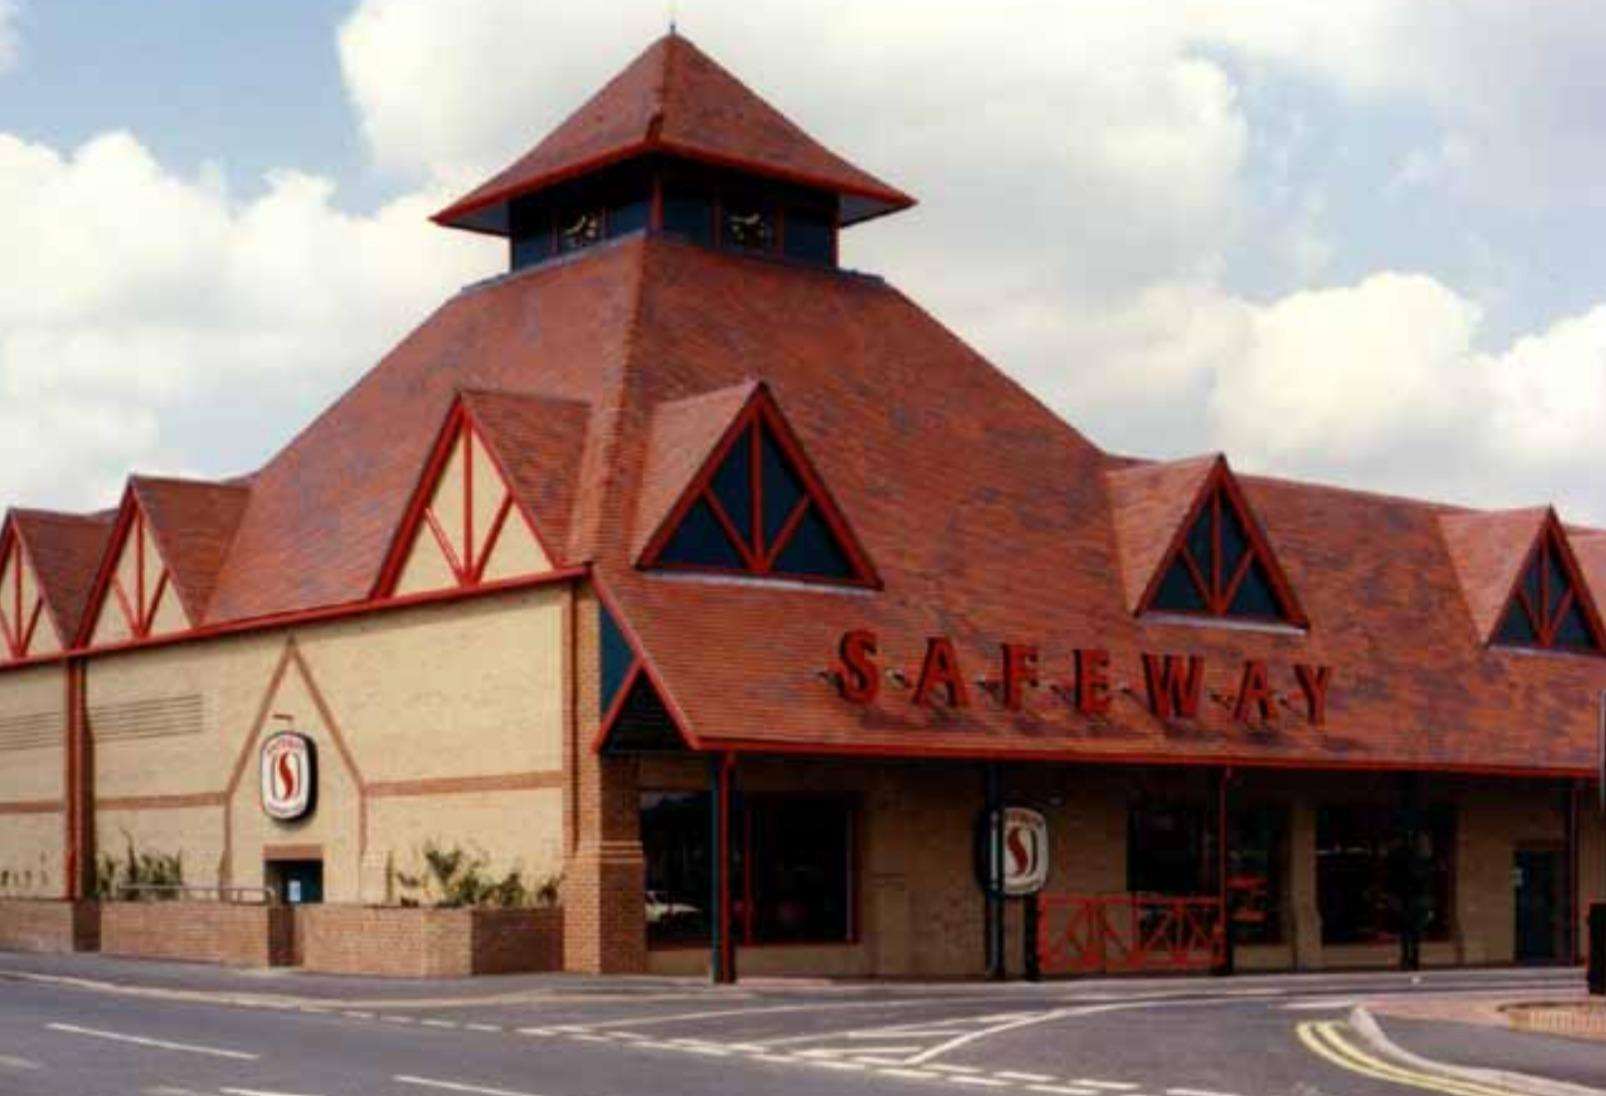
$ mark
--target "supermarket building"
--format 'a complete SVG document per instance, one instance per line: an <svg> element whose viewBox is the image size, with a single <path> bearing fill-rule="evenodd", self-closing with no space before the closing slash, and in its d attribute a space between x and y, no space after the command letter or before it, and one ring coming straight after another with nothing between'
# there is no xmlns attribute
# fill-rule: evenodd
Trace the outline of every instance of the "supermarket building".
<svg viewBox="0 0 1606 1096"><path fill-rule="evenodd" d="M914 205L911 198L825 149L680 36L659 40L529 153L435 218L441 225L507 237L510 270L458 292L256 474L217 483L133 475L116 510L88 515L12 509L0 530L0 945L94 947L216 958L226 919L266 899L274 931L305 934L272 962L344 945L433 901L426 851L462 853L517 906L546 887L539 964L572 970L910 976L1143 969L1290 969L1579 961L1582 910L1606 896L1606 832L1598 805L1606 532L1564 523L1552 509L1478 510L1236 473L1221 455L1160 463L1104 453L879 277L838 267L838 232ZM104 874L132 856L181 866L184 903L128 902Z"/></svg>

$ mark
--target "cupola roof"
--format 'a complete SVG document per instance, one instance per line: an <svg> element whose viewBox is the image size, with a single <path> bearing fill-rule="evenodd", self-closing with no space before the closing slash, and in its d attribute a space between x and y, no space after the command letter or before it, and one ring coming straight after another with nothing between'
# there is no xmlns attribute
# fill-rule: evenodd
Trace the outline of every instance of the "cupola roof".
<svg viewBox="0 0 1606 1096"><path fill-rule="evenodd" d="M673 33L657 40L534 148L498 174L433 217L441 225L508 236L510 201L615 163L653 152L834 193L840 198L842 224L850 224L909 207L915 200L831 152L683 37Z"/></svg>

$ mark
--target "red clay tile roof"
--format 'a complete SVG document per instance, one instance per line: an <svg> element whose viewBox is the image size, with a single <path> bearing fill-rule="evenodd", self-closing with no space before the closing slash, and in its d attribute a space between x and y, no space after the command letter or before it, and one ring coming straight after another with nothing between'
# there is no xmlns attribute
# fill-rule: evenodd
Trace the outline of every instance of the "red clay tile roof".
<svg viewBox="0 0 1606 1096"><path fill-rule="evenodd" d="M817 751L1470 769L1582 775L1594 765L1594 702L1606 682L1606 659L1491 649L1483 642L1493 589L1504 595L1545 511L1484 515L1426 503L1251 476L1238 479L1311 623L1307 632L1138 618L1131 612L1132 556L1147 549L1143 530L1186 508L1201 470L1108 457L895 290L874 278L723 253L665 239L635 237L473 287L446 304L256 475L205 618L214 624L365 599L443 420L462 390L488 428L500 453L528 450L519 492L553 515L567 510L568 562L591 561L696 742ZM635 559L682 473L686 476L761 377L881 574L883 591L642 572ZM962 712L915 706L893 682L865 709L845 703L822 676L841 632L875 629L884 666L912 674L928 636L951 635L970 679L994 675L1001 640L1037 643L1045 682L1066 681L1075 647L1108 648L1118 692L1109 718L1084 718L1047 687L1030 693L1025 712L1008 712L979 692ZM1275 688L1297 701L1293 662L1333 667L1327 726L1313 729L1292 710L1270 727L1250 728L1232 719L1228 702L1244 658L1267 659ZM1142 703L1141 653L1204 655L1207 698L1198 721L1161 722ZM1578 531L1584 566L1598 576L1597 532ZM1171 476L1175 499L1154 486Z"/></svg>
<svg viewBox="0 0 1606 1096"><path fill-rule="evenodd" d="M84 613L96 569L111 534L115 513L111 511L85 515L40 510L14 509L9 517L28 554L58 636L63 645L70 644L77 633Z"/></svg>
<svg viewBox="0 0 1606 1096"><path fill-rule="evenodd" d="M128 488L145 514L149 527L169 571L170 579L193 625L204 621L227 551L249 501L250 489L240 484L133 475Z"/></svg>
<svg viewBox="0 0 1606 1096"><path fill-rule="evenodd" d="M592 412L586 402L472 389L461 394L463 404L485 442L509 478L509 489L517 501L533 518L542 541L557 556L554 563L566 563L575 495L579 492L579 465Z"/></svg>
<svg viewBox="0 0 1606 1096"><path fill-rule="evenodd" d="M849 223L914 204L912 198L830 152L683 37L671 34L657 41L522 158L432 218L439 224L507 234L506 202L597 167L649 152L661 152L831 191L844 196L844 222Z"/></svg>
<svg viewBox="0 0 1606 1096"><path fill-rule="evenodd" d="M1121 573L1128 608L1136 612L1186 516L1211 473L1223 459L1217 454L1183 460L1127 467L1107 473Z"/></svg>

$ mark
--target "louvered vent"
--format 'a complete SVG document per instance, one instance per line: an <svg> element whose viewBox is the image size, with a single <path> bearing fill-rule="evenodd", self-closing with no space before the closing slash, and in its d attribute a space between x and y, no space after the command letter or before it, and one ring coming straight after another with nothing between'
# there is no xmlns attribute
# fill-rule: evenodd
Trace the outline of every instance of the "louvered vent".
<svg viewBox="0 0 1606 1096"><path fill-rule="evenodd" d="M199 734L204 726L204 699L199 693L180 696L151 699L95 706L89 708L89 726L94 739L101 742Z"/></svg>
<svg viewBox="0 0 1606 1096"><path fill-rule="evenodd" d="M21 715L0 717L0 751L13 751L58 746L64 741L65 720L59 711L46 711Z"/></svg>

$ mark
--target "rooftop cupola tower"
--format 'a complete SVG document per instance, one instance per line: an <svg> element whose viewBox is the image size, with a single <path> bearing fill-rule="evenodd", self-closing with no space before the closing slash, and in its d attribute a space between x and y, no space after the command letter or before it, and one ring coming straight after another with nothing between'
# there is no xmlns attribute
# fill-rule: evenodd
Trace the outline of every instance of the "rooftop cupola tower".
<svg viewBox="0 0 1606 1096"><path fill-rule="evenodd" d="M839 228L912 206L915 200L832 153L680 35L671 33L654 43L527 154L434 217L438 224L508 237L515 270L633 232L661 233L704 245L834 267Z"/></svg>

